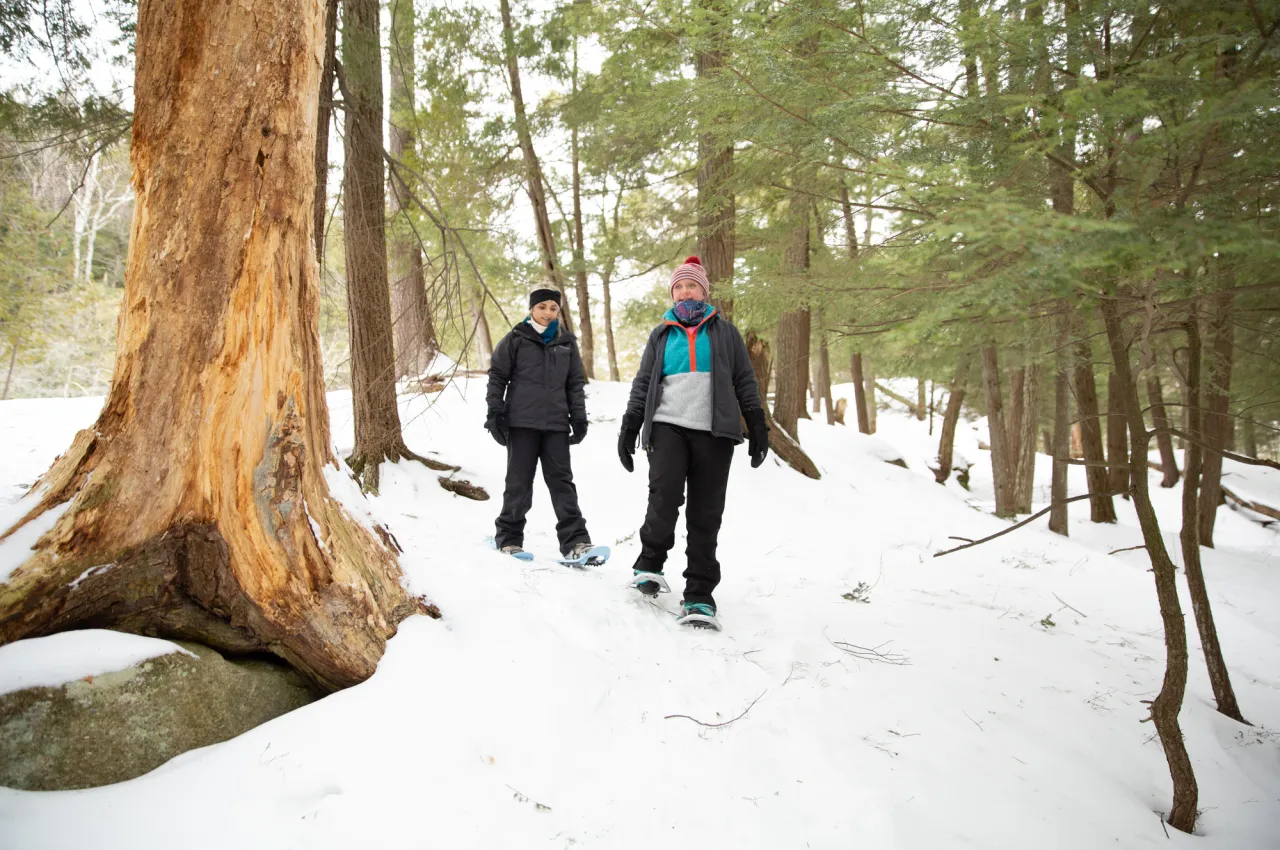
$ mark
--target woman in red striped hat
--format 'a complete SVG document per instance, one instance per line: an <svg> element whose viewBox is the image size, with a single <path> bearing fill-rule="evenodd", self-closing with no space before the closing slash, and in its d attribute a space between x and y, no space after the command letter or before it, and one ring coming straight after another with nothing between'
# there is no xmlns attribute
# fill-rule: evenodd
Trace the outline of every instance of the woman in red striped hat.
<svg viewBox="0 0 1280 850"><path fill-rule="evenodd" d="M674 544L674 530L687 485L688 503L686 522L688 537L682 624L719 629L713 592L722 577L716 551L733 451L744 439L740 422L746 418L752 468L760 466L767 454L767 424L755 376L740 332L709 303L709 280L696 255L675 269L669 282L673 306L650 336L632 387L619 438L619 457L626 471L633 471L633 457L638 439L649 458L649 498L645 521L640 530L641 553L634 566L633 587L650 596L669 590L662 571L669 551Z"/></svg>

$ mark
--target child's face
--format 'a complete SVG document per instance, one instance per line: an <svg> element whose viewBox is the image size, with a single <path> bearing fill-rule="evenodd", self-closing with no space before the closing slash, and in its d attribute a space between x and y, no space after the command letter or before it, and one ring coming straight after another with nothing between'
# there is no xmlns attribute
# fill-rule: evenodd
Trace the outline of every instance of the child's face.
<svg viewBox="0 0 1280 850"><path fill-rule="evenodd" d="M531 309L531 316L540 325L546 326L558 318L560 307L555 301L547 300L534 305Z"/></svg>
<svg viewBox="0 0 1280 850"><path fill-rule="evenodd" d="M681 280L674 285L672 292L674 301L678 303L687 300L700 300L702 293L702 288L695 282L691 280Z"/></svg>

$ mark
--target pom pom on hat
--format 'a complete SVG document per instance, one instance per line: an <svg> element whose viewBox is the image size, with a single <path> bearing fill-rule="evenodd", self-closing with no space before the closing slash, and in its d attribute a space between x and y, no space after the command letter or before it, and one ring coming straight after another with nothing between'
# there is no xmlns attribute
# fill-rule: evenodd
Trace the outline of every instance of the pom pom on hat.
<svg viewBox="0 0 1280 850"><path fill-rule="evenodd" d="M702 297L704 301L709 299L709 279L706 272L697 256L689 256L684 263L676 268L671 275L670 282L672 296L674 301L674 289L676 284L685 280L691 280L699 285L703 291Z"/></svg>

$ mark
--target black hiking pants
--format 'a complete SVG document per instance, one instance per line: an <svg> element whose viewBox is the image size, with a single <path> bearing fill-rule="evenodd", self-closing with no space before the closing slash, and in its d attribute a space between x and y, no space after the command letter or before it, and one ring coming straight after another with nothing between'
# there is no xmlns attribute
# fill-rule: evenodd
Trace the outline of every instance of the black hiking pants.
<svg viewBox="0 0 1280 850"><path fill-rule="evenodd" d="M726 495L728 477L735 444L732 440L714 436L709 432L658 422L653 424L648 455L649 469L649 498L645 521L640 530L641 552L634 569L662 572L668 553L675 543L675 527L688 485L688 504L686 516L687 539L684 601L715 604L712 593L722 578L716 552Z"/></svg>
<svg viewBox="0 0 1280 850"><path fill-rule="evenodd" d="M557 521L556 531L562 554L567 554L575 544L589 541L585 520L580 511L571 469L569 432L512 427L509 431L507 448L508 458L503 507L496 521L495 542L498 548L509 545L523 546L526 516L532 504L534 479L537 464L541 462L543 477L550 494Z"/></svg>

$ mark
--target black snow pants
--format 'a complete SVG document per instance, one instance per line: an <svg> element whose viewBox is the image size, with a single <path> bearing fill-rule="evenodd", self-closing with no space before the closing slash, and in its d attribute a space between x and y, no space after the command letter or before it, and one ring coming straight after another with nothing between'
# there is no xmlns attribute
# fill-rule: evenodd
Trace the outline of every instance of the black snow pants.
<svg viewBox="0 0 1280 850"><path fill-rule="evenodd" d="M635 569L662 572L668 553L675 543L675 527L688 483L688 506L686 516L687 539L684 601L715 604L712 594L721 577L716 551L724 506L729 472L735 445L734 440L662 422L655 422L652 427L649 453L649 499L645 520L640 530L641 553L634 565Z"/></svg>
<svg viewBox="0 0 1280 850"><path fill-rule="evenodd" d="M498 548L509 545L523 546L526 516L532 504L535 471L539 461L557 519L556 529L561 552L567 555L575 544L589 541L585 520L580 511L576 489L573 482L570 457L569 432L512 427L509 431L507 450L508 458L503 507L496 521L495 541Z"/></svg>

